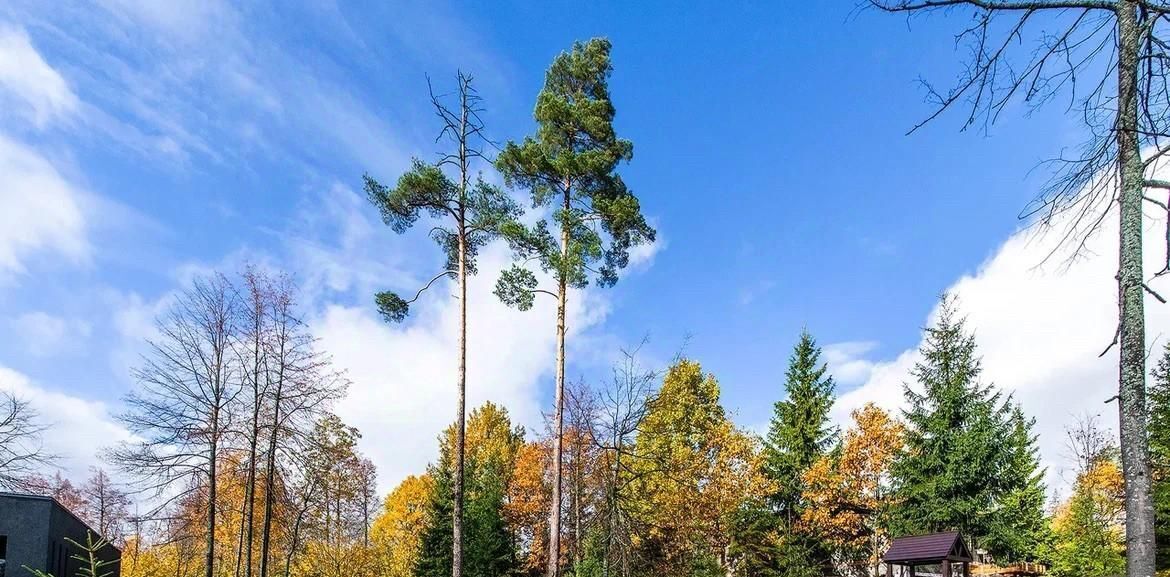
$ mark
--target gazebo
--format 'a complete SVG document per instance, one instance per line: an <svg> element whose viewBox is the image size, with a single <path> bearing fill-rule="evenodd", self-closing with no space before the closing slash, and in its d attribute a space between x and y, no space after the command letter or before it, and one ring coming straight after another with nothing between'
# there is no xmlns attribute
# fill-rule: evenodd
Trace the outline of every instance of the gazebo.
<svg viewBox="0 0 1170 577"><path fill-rule="evenodd" d="M917 577L916 566L941 565L941 577L953 577L952 563L961 563L960 577L970 577L970 565L973 557L958 531L900 537L895 539L883 558L886 568L887 577L894 577L893 566L909 567L909 577Z"/></svg>

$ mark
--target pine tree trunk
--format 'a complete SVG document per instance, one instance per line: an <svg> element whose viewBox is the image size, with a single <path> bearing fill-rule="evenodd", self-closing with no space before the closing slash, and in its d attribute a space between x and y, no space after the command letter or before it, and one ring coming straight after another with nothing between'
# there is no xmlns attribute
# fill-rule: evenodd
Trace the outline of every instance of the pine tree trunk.
<svg viewBox="0 0 1170 577"><path fill-rule="evenodd" d="M461 85L460 92L461 113L459 147L460 177L460 192L458 216L458 273L460 313L457 408L455 450L453 533L452 577L463 577L463 532L465 484L464 475L465 456L467 323L467 230L466 215L469 160L467 147L470 109L467 85Z"/></svg>
<svg viewBox="0 0 1170 577"><path fill-rule="evenodd" d="M1120 325L1119 344L1119 410L1121 451L1125 488L1126 522L1126 560L1128 577L1152 577L1155 570L1152 497L1146 424L1147 412L1145 393L1145 331L1142 247L1142 204L1144 174L1138 139L1138 57L1141 38L1135 0L1119 0L1117 6L1119 52L1118 57L1118 122L1117 127L1120 199L1119 286Z"/></svg>
<svg viewBox="0 0 1170 577"><path fill-rule="evenodd" d="M552 490L549 521L549 553L547 577L559 577L560 527L560 515L562 483L563 437L563 407L565 363L567 280L564 271L558 271L557 346L555 407L553 424L555 439L554 453L551 466L552 470ZM567 258L569 239L569 231L566 223L562 223L561 248L562 261ZM563 209L567 217L571 208L570 204L571 200L569 183L566 184L563 200Z"/></svg>
<svg viewBox="0 0 1170 577"><path fill-rule="evenodd" d="M465 423L467 334L467 305L466 239L460 224L458 273L460 308L460 322L457 413L455 469L454 474L453 551L452 576L462 577L463 546L464 472L465 450Z"/></svg>

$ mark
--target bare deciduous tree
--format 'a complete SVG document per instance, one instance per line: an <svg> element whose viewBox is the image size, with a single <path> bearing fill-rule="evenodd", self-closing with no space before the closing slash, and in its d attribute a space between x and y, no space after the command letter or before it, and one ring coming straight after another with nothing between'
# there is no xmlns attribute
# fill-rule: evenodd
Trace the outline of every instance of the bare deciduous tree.
<svg viewBox="0 0 1170 577"><path fill-rule="evenodd" d="M868 0L868 4L884 11L909 14L961 11L971 19L957 36L957 42L970 50L964 69L952 89L941 91L926 85L936 110L914 130L951 108L966 108L964 128L980 123L989 127L1011 102L1020 100L1035 107L1067 95L1069 109L1078 109L1090 136L1078 153L1053 160L1051 184L1023 214L1045 228L1060 228L1062 244L1075 246L1074 256L1082 252L1086 242L1115 210L1119 220L1118 327L1111 346L1119 347L1120 445L1126 492L1127 574L1131 577L1147 577L1154 574L1154 540L1145 392L1145 293L1166 302L1148 286L1143 269L1143 201L1166 210L1170 204L1149 197L1149 190L1170 190L1170 183L1153 177L1153 168L1170 150L1170 85L1167 80L1170 46L1166 43L1170 14L1170 2L1159 0ZM1154 276L1170 273L1170 225L1167 221L1167 265Z"/></svg>
<svg viewBox="0 0 1170 577"><path fill-rule="evenodd" d="M118 486L102 468L92 467L90 477L79 490L85 501L81 514L100 534L103 538L112 543L121 543L124 537L124 529L130 518L131 501L127 493Z"/></svg>
<svg viewBox="0 0 1170 577"><path fill-rule="evenodd" d="M282 465L286 471L285 478L295 476L289 470L304 467L302 456L314 424L332 402L344 395L348 382L344 375L332 368L331 359L316 348L316 341L297 314L295 283L289 277L282 275L267 282L269 299L267 308L269 335L264 341L266 347L264 371L267 413L270 419L263 434L267 435L264 476L264 509L262 517L259 577L268 577L270 571L274 509ZM311 494L315 488L310 484L306 494ZM295 541L288 558L295 549Z"/></svg>
<svg viewBox="0 0 1170 577"><path fill-rule="evenodd" d="M634 442L644 420L659 376L658 372L644 368L636 356L644 344L644 340L636 349L623 351L620 359L613 369L612 379L608 385L595 391L596 430L593 436L602 452L602 458L606 468L604 517L606 550L603 566L603 577L608 577L615 572L622 577L631 575L634 547L631 538L634 533L626 489L634 478L632 463L636 458Z"/></svg>
<svg viewBox="0 0 1170 577"><path fill-rule="evenodd" d="M28 488L29 479L40 469L51 464L55 459L44 449L41 439L41 435L47 427L39 421L39 416L28 402L7 391L0 391L0 489L13 490L24 490Z"/></svg>
<svg viewBox="0 0 1170 577"><path fill-rule="evenodd" d="M230 407L239 392L239 368L233 353L239 315L239 299L230 282L222 274L195 280L157 322L159 337L151 341L142 365L134 373L139 388L126 397L126 411L117 417L137 440L123 443L110 451L109 459L138 481L138 489L161 499L158 510L197 492L206 506L205 516L204 576L213 577L215 570L215 538L217 518L217 467L223 455L223 440L230 428Z"/></svg>

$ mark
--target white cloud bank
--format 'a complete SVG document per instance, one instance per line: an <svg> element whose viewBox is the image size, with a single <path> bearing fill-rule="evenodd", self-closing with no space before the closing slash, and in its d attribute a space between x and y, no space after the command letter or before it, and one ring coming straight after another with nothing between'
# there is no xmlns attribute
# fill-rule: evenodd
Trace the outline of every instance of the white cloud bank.
<svg viewBox="0 0 1170 577"><path fill-rule="evenodd" d="M1100 415L1102 425L1116 426L1117 404L1104 404L1117 390L1117 351L1098 357L1112 338L1117 324L1116 287L1117 253L1116 214L1088 244L1088 257L1066 266L1063 252L1044 264L1044 259L1058 243L1060 234L1038 236L1023 230L1013 235L976 272L962 277L947 290L958 297L959 310L975 333L984 368L983 379L1015 394L1027 413L1036 417L1043 462L1048 467L1050 487L1060 485L1067 457L1064 429L1080 414ZM903 407L903 383L913 382L909 372L920 358L916 347L885 361L875 362L862 358L868 350L826 347L828 360L835 360L863 384L842 394L833 412L836 422L846 423L851 411L871 401L890 410ZM1158 359L1170 328L1170 306L1146 298L1148 346L1153 350L1150 366ZM1166 248L1160 225L1146 228L1146 275L1161 269ZM1155 290L1170 288L1168 284L1153 281ZM937 309L922 324L933 324Z"/></svg>
<svg viewBox="0 0 1170 577"><path fill-rule="evenodd" d="M437 435L455 419L456 355L458 340L458 301L450 297L454 284L434 285L429 296L412 306L412 316L404 325L388 325L379 318L369 297L369 305L350 306L330 305L310 324L323 349L332 355L336 367L346 370L352 383L347 396L335 410L348 423L362 430L361 448L377 464L381 489L388 490L404 477L421 471L438 455ZM469 282L468 315L468 411L489 400L508 409L514 421L530 428L542 424L542 400L550 394L539 387L551 385L555 352L555 304L551 298L539 298L533 309L524 313L506 307L491 293L495 280L510 259L505 247L496 243L480 253L480 273ZM592 292L571 293L568 320L570 355L574 339L600 324L610 309L607 302Z"/></svg>

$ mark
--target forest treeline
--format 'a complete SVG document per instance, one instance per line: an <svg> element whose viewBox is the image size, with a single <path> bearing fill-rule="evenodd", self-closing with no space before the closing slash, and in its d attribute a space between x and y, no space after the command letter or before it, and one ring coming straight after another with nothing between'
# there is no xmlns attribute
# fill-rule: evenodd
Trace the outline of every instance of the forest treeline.
<svg viewBox="0 0 1170 577"><path fill-rule="evenodd" d="M842 428L832 422L836 386L812 334L803 331L776 386L777 400L767 432L760 435L736 425L721 403L719 379L683 355L662 371L643 366L636 350L622 352L606 381L570 383L566 391L565 464L562 572L585 577L672 575L873 575L892 536L955 529L996 562L1041 561L1056 575L1113 576L1124 569L1124 501L1116 443L1092 418L1085 418L1067 431L1073 476L1068 494L1049 501L1031 419L1009 393L983 380L976 340L951 299L945 299L936 324L928 329L900 411L893 414L870 403L856 410ZM52 496L123 548L122 574L128 577L183 577L240 575L434 577L450 574L452 558L454 424L439 437L440 451L427 469L404 479L386 496L377 495L375 466L357 450L360 433L328 410L345 385L296 318L288 279L249 269L235 278L218 275L196 281L160 321L160 340L152 341L141 379L182 358L210 360L185 375L174 366L138 393L123 419L139 423L135 440L111 449L105 456L125 484L99 468L77 485L59 475L25 475L7 486ZM529 431L513 422L506 408L489 402L470 411L466 426L464 573L477 576L540 575L546 570L553 428ZM1151 438L1156 458L1159 531L1170 525L1167 422L1170 418L1170 355L1169 348L1151 376ZM184 446L176 440L198 426L197 442ZM224 375L218 390L198 375ZM142 510L148 494L163 500L155 509Z"/></svg>

